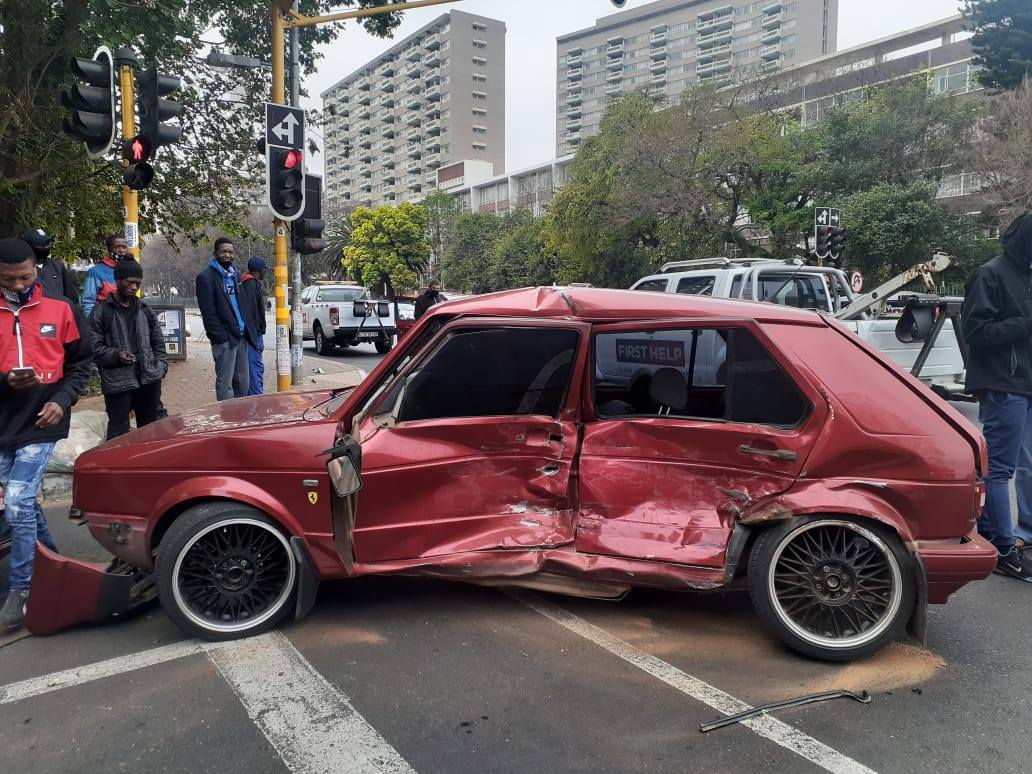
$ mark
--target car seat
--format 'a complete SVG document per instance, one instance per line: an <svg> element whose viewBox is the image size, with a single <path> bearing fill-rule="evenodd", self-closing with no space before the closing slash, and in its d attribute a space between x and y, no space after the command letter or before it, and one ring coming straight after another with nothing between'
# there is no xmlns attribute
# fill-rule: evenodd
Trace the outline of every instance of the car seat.
<svg viewBox="0 0 1032 774"><path fill-rule="evenodd" d="M649 387L649 396L656 414L663 415L683 412L688 399L688 389L684 375L677 369L667 367L658 369L653 375Z"/></svg>

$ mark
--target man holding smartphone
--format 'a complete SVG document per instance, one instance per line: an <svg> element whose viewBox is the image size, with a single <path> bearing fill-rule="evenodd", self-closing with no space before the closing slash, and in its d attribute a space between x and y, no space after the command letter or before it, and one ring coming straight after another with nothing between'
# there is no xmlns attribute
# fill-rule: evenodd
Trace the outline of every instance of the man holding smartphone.
<svg viewBox="0 0 1032 774"><path fill-rule="evenodd" d="M0 633L21 627L32 573L36 539L55 550L38 497L43 474L57 441L68 436L71 409L89 377L91 356L89 346L80 336L71 305L63 301L44 297L37 275L35 256L30 245L20 239L0 239L0 485L4 490L4 519L10 531L11 551L9 591L0 613Z"/></svg>
<svg viewBox="0 0 1032 774"><path fill-rule="evenodd" d="M135 412L137 429L158 419L161 383L168 369L164 338L157 315L137 296L143 281L142 266L133 259L119 262L114 269L115 291L95 306L88 322L88 337L100 375L108 418L107 440L130 432L130 411Z"/></svg>

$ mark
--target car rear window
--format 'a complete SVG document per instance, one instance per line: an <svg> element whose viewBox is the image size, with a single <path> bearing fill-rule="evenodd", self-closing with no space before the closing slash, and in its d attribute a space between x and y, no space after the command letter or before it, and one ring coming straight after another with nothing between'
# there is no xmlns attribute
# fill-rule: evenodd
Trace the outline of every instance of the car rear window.
<svg viewBox="0 0 1032 774"><path fill-rule="evenodd" d="M758 300L800 308L827 311L829 307L829 296L823 276L811 274L777 274L763 273L758 278Z"/></svg>
<svg viewBox="0 0 1032 774"><path fill-rule="evenodd" d="M365 288L352 288L324 288L319 290L318 300L322 302L349 302L365 297L366 293Z"/></svg>
<svg viewBox="0 0 1032 774"><path fill-rule="evenodd" d="M716 277L712 275L704 276L684 277L679 280L675 291L680 294L701 295L712 295L715 284Z"/></svg>

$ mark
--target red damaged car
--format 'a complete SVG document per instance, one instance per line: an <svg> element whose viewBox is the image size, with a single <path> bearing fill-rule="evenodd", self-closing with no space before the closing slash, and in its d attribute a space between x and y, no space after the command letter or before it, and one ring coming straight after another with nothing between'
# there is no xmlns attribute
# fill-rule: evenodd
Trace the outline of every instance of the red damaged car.
<svg viewBox="0 0 1032 774"><path fill-rule="evenodd" d="M740 301L584 288L542 288L499 293L435 306L358 388L346 391L277 394L216 404L161 421L82 454L75 467L74 513L118 559L106 568L60 557L41 547L29 602L28 628L36 634L124 612L140 602L154 585L166 611L183 629L202 638L227 639L253 634L310 610L320 580L375 574L402 574L515 586L593 597L618 597L634 586L697 591L746 585L761 618L792 648L815 658L845 660L868 654L909 631L923 637L926 603L944 603L953 591L992 572L996 552L972 530L982 504L986 454L982 437L945 402L838 323L808 311Z"/></svg>

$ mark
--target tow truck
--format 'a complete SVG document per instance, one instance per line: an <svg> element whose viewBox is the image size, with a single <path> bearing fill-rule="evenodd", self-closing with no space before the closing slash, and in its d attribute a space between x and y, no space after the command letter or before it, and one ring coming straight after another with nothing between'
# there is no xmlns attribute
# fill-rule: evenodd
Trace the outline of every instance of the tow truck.
<svg viewBox="0 0 1032 774"><path fill-rule="evenodd" d="M301 300L303 323L303 338L314 340L317 352L322 355L332 354L337 347L348 347L363 343L374 343L377 353L384 354L392 349L397 330L393 304L385 300L373 300L366 289L354 283L319 281L303 290Z"/></svg>
<svg viewBox="0 0 1032 774"><path fill-rule="evenodd" d="M938 296L933 276L947 269L954 259L943 253L936 253L929 260L907 269L866 293L858 294L841 268L809 265L800 260L715 258L664 263L659 273L639 279L630 289L748 299L808 308L837 319L948 400L971 400L964 390L967 351L959 333L962 298ZM926 293L900 292L917 278L923 281Z"/></svg>

